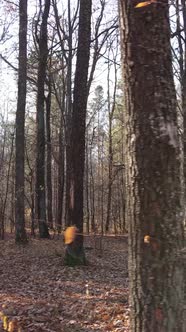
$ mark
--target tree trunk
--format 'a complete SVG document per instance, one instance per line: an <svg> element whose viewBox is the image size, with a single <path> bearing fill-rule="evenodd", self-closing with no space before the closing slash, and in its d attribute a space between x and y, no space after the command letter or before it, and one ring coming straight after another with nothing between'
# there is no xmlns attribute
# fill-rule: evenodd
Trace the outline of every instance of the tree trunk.
<svg viewBox="0 0 186 332"><path fill-rule="evenodd" d="M90 151L90 155L89 160L90 158L90 194L91 210L91 232L93 232L94 233L96 229L95 220L95 184L93 168L92 147L92 142L91 144Z"/></svg>
<svg viewBox="0 0 186 332"><path fill-rule="evenodd" d="M102 141L101 143L102 147L102 151L101 168L101 233L103 236L104 232L104 162L103 158L104 154L104 138L103 133L101 137Z"/></svg>
<svg viewBox="0 0 186 332"><path fill-rule="evenodd" d="M27 243L27 238L25 228L25 218L24 214L25 210L24 201L24 175L25 169L24 165L25 159L25 128L24 130L25 122L26 91L27 69L27 0L20 0L19 5L19 59L18 82L18 95L16 117L16 145L15 178L15 241L18 243Z"/></svg>
<svg viewBox="0 0 186 332"><path fill-rule="evenodd" d="M7 167L6 181L5 185L4 198L1 203L0 214L1 227L0 228L0 239L4 240L5 232L5 225L6 211L8 198L10 182L11 166L13 153L14 151L14 136L13 134L11 142L9 159ZM27 241L27 239L25 235L25 238L17 242L22 243L26 243ZM24 234L26 235L26 233Z"/></svg>
<svg viewBox="0 0 186 332"><path fill-rule="evenodd" d="M186 2L183 0L181 0L182 6L182 10L183 18L182 16L183 21L184 37L184 46L183 48L182 41L182 35L180 31L178 39L180 47L180 59L181 57L180 66L181 83L182 103L183 120L184 134L184 171L185 191L185 195L184 200L186 203L186 59L185 55L186 51ZM177 10L179 13L179 5L177 2ZM179 28L181 29L180 19L179 21L179 25L180 24ZM186 226L186 219L185 221L185 228Z"/></svg>
<svg viewBox="0 0 186 332"><path fill-rule="evenodd" d="M51 229L53 228L53 222L52 199L52 169L51 162L52 164L51 144L51 130L50 126L51 110L51 82L50 75L49 73L48 84L48 94L45 101L46 103L46 128L47 148L47 156L46 160L47 164L46 170L47 174L46 176L47 184L47 218L48 224Z"/></svg>
<svg viewBox="0 0 186 332"><path fill-rule="evenodd" d="M45 178L45 132L44 109L44 99L45 101L44 93L44 89L46 77L46 71L48 54L47 37L47 24L50 6L50 0L45 0L45 4L44 11L42 17L39 40L39 59L38 72L37 85L38 89L37 96L37 146L36 169L36 213L39 225L39 234L41 238L48 238L49 236L48 228L46 220L46 201Z"/></svg>
<svg viewBox="0 0 186 332"><path fill-rule="evenodd" d="M80 0L79 26L78 39L77 59L75 76L73 105L72 124L70 151L70 200L68 208L68 224L75 225L78 229L80 234L76 238L74 248L74 255L77 259L76 264L85 264L85 257L83 247L83 187L85 151L85 132L86 112L88 95L87 94L87 84L90 48L91 28L91 10L92 0ZM66 262L70 264L71 258L67 250Z"/></svg>
<svg viewBox="0 0 186 332"><path fill-rule="evenodd" d="M88 235L90 231L90 217L89 200L89 159L88 142L88 136L87 134L86 140L85 157L85 186L86 204L86 231Z"/></svg>
<svg viewBox="0 0 186 332"><path fill-rule="evenodd" d="M123 55L124 88L126 108L125 112L126 184L126 214L129 230L129 269L130 291L131 321L131 332L184 332L183 320L184 274L182 255L183 241L183 161L181 157L177 121L176 98L173 80L171 56L168 11L168 0L151 4L140 8L134 8L137 2L129 0L120 0L121 26L121 44Z"/></svg>
<svg viewBox="0 0 186 332"><path fill-rule="evenodd" d="M0 165L0 179L2 183L5 175L4 176L5 162L5 148L7 136L7 128L5 127L3 131L3 137L1 145ZM1 194L0 197L0 239L3 240L4 240L4 231L5 233L4 224L3 210L4 208L4 198ZM4 191L4 186L2 190Z"/></svg>
<svg viewBox="0 0 186 332"><path fill-rule="evenodd" d="M109 119L108 140L108 146L109 144L108 151L108 190L107 209L107 215L106 220L105 231L107 232L109 231L110 223L111 212L112 198L112 193L113 173L113 136L112 138L113 132L112 134L113 118L115 109L115 105L116 101L115 102L116 96L117 78L117 74L116 65L115 68L115 76L114 89L112 105L111 107L110 87L110 63L108 63L108 76L107 80L108 90L107 94L108 100L108 115Z"/></svg>
<svg viewBox="0 0 186 332"><path fill-rule="evenodd" d="M57 212L57 225L58 233L61 233L62 225L63 210L64 190L64 138L63 119L63 110L61 110L61 114L59 138L59 155L58 174L58 193Z"/></svg>
<svg viewBox="0 0 186 332"><path fill-rule="evenodd" d="M72 123L72 70L73 50L72 39L73 35L73 31L71 13L71 2L72 1L68 0L68 41L67 39L68 45L68 50L69 48L67 63L66 89L66 98L65 117L66 121L65 130L65 142L66 140L65 149L65 153L66 161L65 166L66 181L65 185L66 189L65 204L65 222L66 226L69 226L69 216L68 216L70 200L70 148L71 127Z"/></svg>

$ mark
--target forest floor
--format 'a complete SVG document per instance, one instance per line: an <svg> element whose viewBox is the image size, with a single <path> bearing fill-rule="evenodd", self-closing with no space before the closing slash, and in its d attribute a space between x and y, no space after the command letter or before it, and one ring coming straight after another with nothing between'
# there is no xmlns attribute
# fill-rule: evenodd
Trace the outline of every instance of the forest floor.
<svg viewBox="0 0 186 332"><path fill-rule="evenodd" d="M86 257L89 263L86 267L68 267L64 266L64 245L62 239L42 240L35 239L29 241L28 246L16 246L13 239L6 240L0 242L0 331L19 332L102 332L108 331L119 332L129 332L129 324L128 287L127 264L127 243L126 238L120 237L109 237L103 239L102 249L95 247L94 237L85 237L85 247Z"/></svg>

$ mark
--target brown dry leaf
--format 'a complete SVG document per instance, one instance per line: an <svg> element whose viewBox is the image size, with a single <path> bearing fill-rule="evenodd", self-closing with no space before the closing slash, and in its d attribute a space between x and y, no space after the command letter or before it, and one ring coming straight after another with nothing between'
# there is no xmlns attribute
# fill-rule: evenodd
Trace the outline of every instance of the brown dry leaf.
<svg viewBox="0 0 186 332"><path fill-rule="evenodd" d="M0 250L3 254L0 261L1 278L0 279L0 311L9 317L9 326L10 332L31 332L72 332L76 331L83 332L121 331L129 332L129 311L127 299L128 295L127 260L127 244L124 238L113 238L104 238L104 250L101 258L95 255L94 250L90 251L86 251L86 256L90 264L85 267L80 267L70 268L63 266L64 248L63 240L32 240L24 250L14 244L14 240L0 242ZM85 237L85 247L94 247L94 237ZM16 331L12 330L14 326L10 324L15 318L21 326ZM86 284L88 284L89 296L86 295ZM114 327L114 322L122 321L122 327L118 322ZM56 252L60 252L61 256L57 255Z"/></svg>
<svg viewBox="0 0 186 332"><path fill-rule="evenodd" d="M4 315L3 318L3 328L6 332L8 329L8 317Z"/></svg>
<svg viewBox="0 0 186 332"><path fill-rule="evenodd" d="M13 320L9 322L8 327L8 332L17 332L18 328L18 323L17 319L13 319Z"/></svg>
<svg viewBox="0 0 186 332"><path fill-rule="evenodd" d="M104 321L108 321L110 318L111 317L107 314L104 314L102 317L103 322Z"/></svg>

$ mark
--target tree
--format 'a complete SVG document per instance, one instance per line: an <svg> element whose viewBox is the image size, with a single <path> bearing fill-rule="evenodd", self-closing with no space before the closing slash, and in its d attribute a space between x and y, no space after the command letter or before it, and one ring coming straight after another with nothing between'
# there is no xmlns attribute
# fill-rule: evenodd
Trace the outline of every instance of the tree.
<svg viewBox="0 0 186 332"><path fill-rule="evenodd" d="M95 89L93 101L89 103L88 108L87 116L86 135L86 160L85 189L86 187L85 194L86 205L85 212L86 216L87 230L93 232L97 231L100 226L100 221L99 223L100 215L102 218L102 208L101 210L102 201L101 197L103 188L102 183L102 175L101 177L103 151L102 146L102 140L103 114L106 114L105 109L106 101L104 98L104 91L102 86L98 85Z"/></svg>
<svg viewBox="0 0 186 332"><path fill-rule="evenodd" d="M14 223L14 199L15 201L14 193L15 183L12 179L12 171L14 163L14 132L11 130L14 128L14 124L6 122L5 124L3 117L1 118L0 133L1 131L0 138L0 179L1 183L0 194L0 239L4 241L7 222L8 217L11 218L11 227ZM12 193L10 196L10 191L12 188ZM11 229L12 231L12 226Z"/></svg>
<svg viewBox="0 0 186 332"><path fill-rule="evenodd" d="M38 38L39 52L38 76L37 81L37 136L37 145L36 168L36 215L38 220L39 226L39 233L41 238L49 238L49 233L48 228L46 220L46 201L45 178L45 130L44 111L44 107L45 97L44 92L46 77L47 60L48 56L47 33L47 23L49 14L50 6L50 0L45 0L44 6L44 10L42 14L42 20L40 30L40 34Z"/></svg>
<svg viewBox="0 0 186 332"><path fill-rule="evenodd" d="M67 264L84 264L85 260L83 246L83 186L84 171L85 151L85 140L86 118L86 113L88 94L88 86L87 84L90 48L91 26L91 12L92 0L80 0L79 27L78 36L77 59L74 85L73 100L72 122L70 140L70 169L69 173L70 179L70 197L68 211L69 225L75 225L78 229L80 234L76 238L72 250L66 251L66 260Z"/></svg>
<svg viewBox="0 0 186 332"><path fill-rule="evenodd" d="M170 41L170 34L168 14L168 0L151 4L147 6L135 7L136 2L129 0L120 0L121 26L121 40L125 101L125 145L126 153L125 158L126 190L126 216L128 220L129 238L129 270L131 317L131 331L140 332L154 331L169 332L183 331L184 274L182 257L183 241L183 161L181 156L177 121L176 98L173 80Z"/></svg>
<svg viewBox="0 0 186 332"><path fill-rule="evenodd" d="M50 228L53 228L53 209L52 203L53 199L52 192L52 169L51 165L52 161L51 144L51 130L50 126L51 112L51 97L52 91L50 73L49 73L47 82L48 88L48 94L45 100L46 108L46 131L47 147L47 151L46 155L47 155L46 159L47 167L46 165L47 193L47 216L48 224Z"/></svg>
<svg viewBox="0 0 186 332"><path fill-rule="evenodd" d="M185 0L177 0L170 4L171 18L172 23L171 26L171 37L173 64L173 68L175 80L178 86L176 91L177 95L178 110L180 119L180 132L182 133L184 132L183 138L184 140L183 153L184 151L184 177L186 182L186 134L185 136L186 130L186 59L185 55L186 47L186 5Z"/></svg>
<svg viewBox="0 0 186 332"><path fill-rule="evenodd" d="M24 128L25 124L25 117L26 95L27 67L27 1L23 0L20 0L19 5L19 21L20 19L19 27L19 58L18 81L18 98L17 102L16 123L16 151L15 174L15 239L17 243L23 243L27 241L26 233L25 229L24 208L24 174L25 166L24 168L25 156L25 132Z"/></svg>
<svg viewBox="0 0 186 332"><path fill-rule="evenodd" d="M114 83L113 100L111 104L110 87L110 64L108 60L108 72L107 83L108 87L107 88L108 108L108 123L109 127L108 132L108 146L109 144L108 151L108 189L107 210L107 215L106 220L105 231L107 232L109 231L111 212L112 193L113 177L113 126L113 119L115 110L116 98L117 78L117 74L116 61L115 61L114 72ZM113 43L112 41L110 46L109 44L108 50L109 49L108 53L110 53L110 49L112 49ZM114 55L114 60L117 60L116 59L117 55L118 54Z"/></svg>
<svg viewBox="0 0 186 332"><path fill-rule="evenodd" d="M61 128L61 132L60 135L63 140L65 144L63 144L61 140L59 151L59 174L60 174L58 190L59 191L58 200L59 202L61 194L62 196L65 188L66 193L65 197L61 197L60 206L58 203L58 213L57 219L59 220L60 224L62 220L61 219L63 213L65 220L65 225L68 225L68 209L70 197L69 195L70 189L69 177L70 161L70 138L72 115L72 84L74 75L73 68L73 59L76 53L75 51L77 46L76 44L77 36L76 34L78 25L78 19L79 1L73 3L69 0L67 2L67 18L66 15L66 11L64 11L62 15L59 15L58 8L56 0L52 0L54 10L55 22L55 27L59 41L59 43L61 50L60 55L58 51L57 56L60 62L61 66L62 78L60 81L60 87L58 96L57 101L61 110L61 114L64 128ZM62 210L62 203L64 199L64 213ZM55 94L57 93L57 89L55 87ZM61 171L64 172L63 176ZM66 161L64 164L64 158ZM62 149L62 144L64 145Z"/></svg>

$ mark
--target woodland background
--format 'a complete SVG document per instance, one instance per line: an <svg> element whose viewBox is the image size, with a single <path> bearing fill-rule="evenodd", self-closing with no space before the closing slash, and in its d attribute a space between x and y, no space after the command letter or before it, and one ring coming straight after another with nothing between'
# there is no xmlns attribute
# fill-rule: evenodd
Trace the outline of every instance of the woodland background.
<svg viewBox="0 0 186 332"><path fill-rule="evenodd" d="M90 231L124 233L127 227L125 217L124 160L124 121L119 40L119 26L117 5L113 0L105 1L93 1L90 52L90 61L88 83L88 101L86 123L86 149L84 183L84 231ZM48 21L48 53L45 88L45 105L42 149L44 150L43 160L44 176L43 182L46 199L46 222L51 227L55 227L59 232L68 225L67 214L67 155L69 146L68 139L68 119L72 110L72 92L73 88L77 46L78 14L78 1L52 1ZM3 238L5 229L13 231L15 222L15 122L17 90L16 83L18 76L18 28L19 24L18 9L18 2L2 1L0 8L1 12L0 33L1 104L0 139L0 176L1 180L0 199L0 210L1 238ZM36 162L38 151L41 147L36 134L37 120L36 112L38 59L38 37L41 26L41 16L43 8L43 4L36 1L29 1L28 14L28 46L27 103L25 121L25 209L26 227L31 229L32 235L39 224L35 207L36 203L36 179L37 167ZM185 16L185 4L181 1L175 1L170 4L170 16L172 33L171 37L174 75L178 101L178 109L180 120L180 136L182 132L183 118L181 100L185 98L185 32L184 28Z"/></svg>
<svg viewBox="0 0 186 332"><path fill-rule="evenodd" d="M131 332L181 332L185 330L184 312L185 308L184 235L185 200L186 156L186 56L186 5L184 0L144 1L120 0L119 4L112 0L89 0L65 1L49 0L29 1L28 6L26 0L15 1L3 0L0 5L0 66L1 70L0 135L0 205L1 271L5 284L1 284L1 328L10 332L35 331L129 331L129 312ZM64 229L75 224L79 230L72 242L67 245L65 253L61 234ZM127 240L128 244L128 276L127 271ZM82 265L72 269L68 265Z"/></svg>
<svg viewBox="0 0 186 332"><path fill-rule="evenodd" d="M84 228L87 232L94 231L105 232L106 229L118 233L125 231L124 204L124 190L122 184L124 180L123 116L122 107L123 101L120 77L120 55L117 5L110 1L96 1L93 5L91 45L90 46L90 60L88 84L88 100L86 124L86 150L84 184ZM43 130L44 140L41 144L44 150L43 165L45 169L44 188L46 199L46 220L48 225L60 231L68 225L67 216L67 199L66 195L67 179L67 151L69 147L68 138L69 130L68 126L72 105L72 96L77 46L78 14L78 1L61 2L52 1L48 21L48 56L46 72L44 126ZM18 68L18 4L4 0L1 5L1 78L1 200L1 238L6 228L13 230L15 222L15 199L14 195L15 181L15 139L16 83ZM31 1L28 8L28 64L27 101L25 123L25 208L26 227L31 229L33 234L38 225L35 208L36 200L36 174L37 170L36 161L38 151L41 147L36 134L37 121L36 110L38 58L38 37L41 24L41 9L38 2Z"/></svg>

